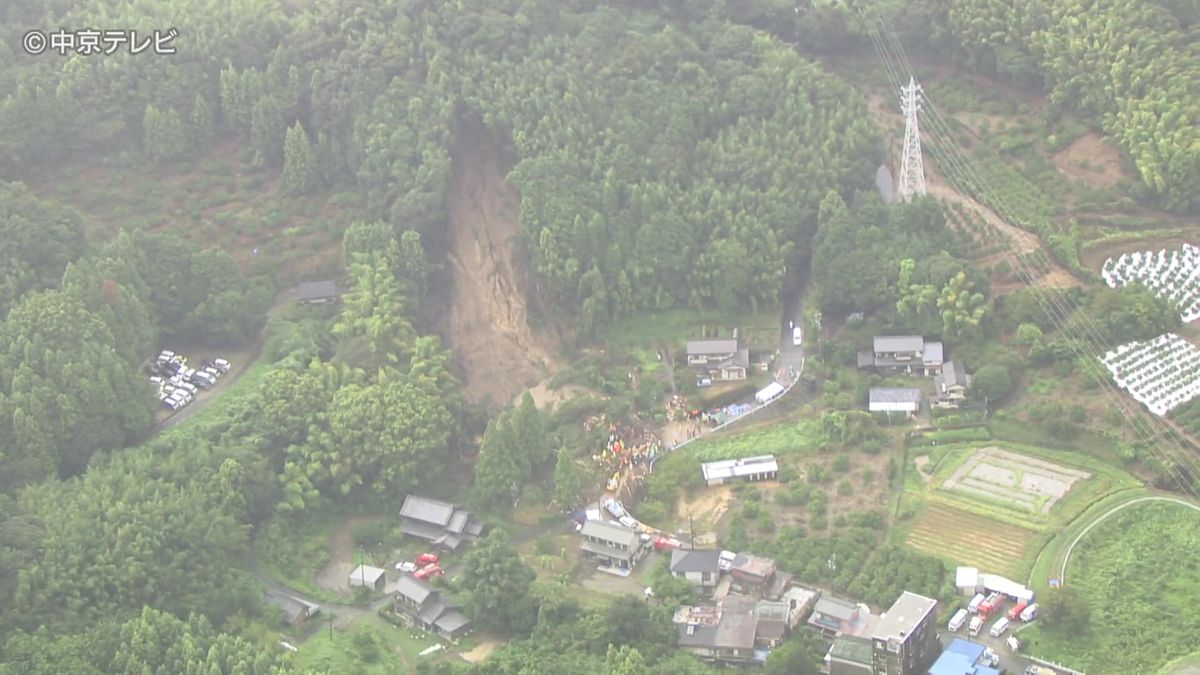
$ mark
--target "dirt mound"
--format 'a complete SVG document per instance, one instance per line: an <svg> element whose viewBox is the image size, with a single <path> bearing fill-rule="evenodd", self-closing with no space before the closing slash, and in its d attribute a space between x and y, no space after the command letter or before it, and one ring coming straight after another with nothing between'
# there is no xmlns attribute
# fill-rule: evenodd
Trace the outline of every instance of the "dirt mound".
<svg viewBox="0 0 1200 675"><path fill-rule="evenodd" d="M1095 188L1108 189L1116 185L1122 178L1122 157L1120 151L1106 142L1102 134L1095 131L1090 131L1072 142L1066 148L1054 155L1053 160L1058 170L1071 179L1081 181Z"/></svg>
<svg viewBox="0 0 1200 675"><path fill-rule="evenodd" d="M451 288L449 310L444 319L444 330L464 380L467 400L493 407L504 406L525 389L537 384L554 365L544 340L533 334L528 323L529 280L516 262L515 250L520 212L520 198L515 188L506 181L499 152L492 144L468 137L455 148L449 206L448 264Z"/></svg>

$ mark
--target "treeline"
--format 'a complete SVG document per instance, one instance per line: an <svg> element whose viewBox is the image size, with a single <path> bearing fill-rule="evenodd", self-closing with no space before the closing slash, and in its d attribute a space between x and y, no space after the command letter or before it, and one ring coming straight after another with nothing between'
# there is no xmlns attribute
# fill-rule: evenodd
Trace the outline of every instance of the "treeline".
<svg viewBox="0 0 1200 675"><path fill-rule="evenodd" d="M72 476L82 471L95 450L121 448L148 430L157 401L139 370L161 341L179 339L238 346L255 336L274 293L268 279L245 280L229 254L220 249L200 249L169 234L123 233L89 255L78 213L35 197L22 184L0 184L0 277L4 279L0 297L0 377L0 489L5 490L53 476Z"/></svg>
<svg viewBox="0 0 1200 675"><path fill-rule="evenodd" d="M462 403L438 340L415 332L405 292L423 281L409 275L422 265L403 256L404 246L385 224L358 224L347 230L345 255L352 263L352 287L342 308L324 315L296 308L272 324L260 385L223 399L221 411L197 424L178 427L140 446L95 456L84 474L64 482L50 478L0 499L0 641L12 639L1 660L16 672L51 672L56 667L31 660L38 644L74 659L79 644L112 650L121 631L165 631L196 647L144 667L156 672L275 672L276 661L228 636L217 636L194 619L186 625L151 613L134 622L145 606L179 617L202 616L224 631L264 615L256 581L248 568L253 527L274 516L349 500L391 499L423 482L440 482L453 467ZM111 306L98 301L95 316L76 294L93 287L74 280L83 263L71 265L62 289L34 292L19 301L3 328L14 331L29 324L44 331L27 340L7 343L36 355L40 341L76 339L50 355L68 359L68 374L89 358L113 362L113 375L95 378L106 384L139 380L137 364L156 338L151 320L124 317L113 308L146 310L137 292L138 276L121 277L122 250L140 251L140 235L122 235L86 263L89 268L110 270L114 294L126 301ZM86 391L114 414L133 410L111 421L85 417L60 429L66 440L45 446L82 452L121 447L119 434L138 422L147 423L154 396L130 384L128 390ZM28 379L30 368L56 362L50 357L32 364L25 360L13 381ZM24 446L5 454L6 463L39 456ZM31 418L51 430L57 418L45 413ZM147 268L174 263L151 257ZM127 332L115 342L111 325Z"/></svg>
<svg viewBox="0 0 1200 675"><path fill-rule="evenodd" d="M1159 4L1137 0L1074 0L999 2L988 0L949 3L932 2L923 10L932 22L934 35L945 37L958 49L960 62L979 71L1008 77L1025 84L1042 84L1054 104L1073 107L1091 118L1132 157L1144 186L1165 209L1197 211L1200 199L1193 186L1200 180L1200 141L1195 120L1200 119L1200 60L1187 22L1192 19L1179 3ZM930 25L921 26L922 42L930 31Z"/></svg>
<svg viewBox="0 0 1200 675"><path fill-rule="evenodd" d="M146 31L172 25L185 26L175 55L164 58L122 54L77 60L23 59L0 75L10 92L0 103L0 175L17 173L30 163L62 160L81 149L111 153L136 143L151 161L173 162L211 144L218 134L235 134L259 164L281 171L286 190L349 189L361 194L369 217L418 232L430 248L442 241L451 150L470 120L480 121L512 151L513 179L521 190L525 243L551 295L567 310L579 313L584 331L609 318L647 309L707 305L730 309L774 302L788 266L796 262L815 231L817 203L828 190L868 184L878 150L862 97L788 47L748 27L699 14L602 7L580 0L473 1L458 5L416 1L399 7L341 1L320 4L292 14L251 2L179 1L143 8L135 3L92 0L61 13L53 3L26 0L8 15L54 25L123 25Z"/></svg>

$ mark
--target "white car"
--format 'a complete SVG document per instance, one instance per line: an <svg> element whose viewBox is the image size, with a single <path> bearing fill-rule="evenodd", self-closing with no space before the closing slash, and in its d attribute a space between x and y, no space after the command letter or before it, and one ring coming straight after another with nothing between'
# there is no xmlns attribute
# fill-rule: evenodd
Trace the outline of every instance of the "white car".
<svg viewBox="0 0 1200 675"><path fill-rule="evenodd" d="M736 558L736 554L730 551L720 551L718 562L719 571L724 572L729 572L732 568L734 559Z"/></svg>
<svg viewBox="0 0 1200 675"><path fill-rule="evenodd" d="M403 561L395 564L395 570L405 573L411 573L416 572L417 568L416 564L410 561Z"/></svg>
<svg viewBox="0 0 1200 675"><path fill-rule="evenodd" d="M214 367L219 370L223 373L227 373L231 367L231 363L224 359L215 359L213 363Z"/></svg>
<svg viewBox="0 0 1200 675"><path fill-rule="evenodd" d="M793 328L792 334L792 338L793 346L802 346L802 328L798 326Z"/></svg>
<svg viewBox="0 0 1200 675"><path fill-rule="evenodd" d="M218 378L222 375L221 371L213 367L205 367L202 372L209 374L214 380Z"/></svg>

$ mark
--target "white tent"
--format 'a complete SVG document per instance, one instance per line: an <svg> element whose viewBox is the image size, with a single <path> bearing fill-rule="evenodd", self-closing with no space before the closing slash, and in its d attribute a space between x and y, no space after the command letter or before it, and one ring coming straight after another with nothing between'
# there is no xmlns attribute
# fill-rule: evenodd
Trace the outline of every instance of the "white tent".
<svg viewBox="0 0 1200 675"><path fill-rule="evenodd" d="M785 387L777 382L773 382L755 394L755 399L759 404L764 404L777 397L785 391Z"/></svg>

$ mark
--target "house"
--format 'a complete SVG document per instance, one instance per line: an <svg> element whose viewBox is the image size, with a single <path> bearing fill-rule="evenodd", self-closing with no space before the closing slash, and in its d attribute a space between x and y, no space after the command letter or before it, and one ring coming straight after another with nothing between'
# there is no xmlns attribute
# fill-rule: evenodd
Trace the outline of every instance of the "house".
<svg viewBox="0 0 1200 675"><path fill-rule="evenodd" d="M758 622L752 610L753 604L747 607L738 603L735 596L731 596L718 607L683 607L674 615L678 633L677 640L678 648L708 662L730 665L761 665L768 655L767 650L756 647L756 635Z"/></svg>
<svg viewBox="0 0 1200 675"><path fill-rule="evenodd" d="M702 463L701 468L703 478L707 485L712 486L729 483L737 479L743 479L749 481L771 480L777 478L779 467L774 455L766 455L741 459L717 461Z"/></svg>
<svg viewBox="0 0 1200 675"><path fill-rule="evenodd" d="M934 405L940 408L954 408L961 407L965 401L967 390L971 387L973 378L967 374L961 361L946 361L940 373L934 376L934 388L935 400Z"/></svg>
<svg viewBox="0 0 1200 675"><path fill-rule="evenodd" d="M314 282L299 282L297 289L298 301L302 304L327 304L336 303L339 299L339 294L335 281L318 281Z"/></svg>
<svg viewBox="0 0 1200 675"><path fill-rule="evenodd" d="M297 597L279 592L268 590L265 594L266 602L282 610L284 622L289 626L295 626L300 625L320 611L320 606Z"/></svg>
<svg viewBox="0 0 1200 675"><path fill-rule="evenodd" d="M359 565L348 577L348 585L351 587L362 587L382 591L386 583L385 570L367 565Z"/></svg>
<svg viewBox="0 0 1200 675"><path fill-rule="evenodd" d="M731 588L736 592L763 596L772 600L778 600L790 587L792 578L791 574L777 570L776 564L773 560L744 553L738 553L733 560L730 571L731 579Z"/></svg>
<svg viewBox="0 0 1200 675"><path fill-rule="evenodd" d="M672 549L669 567L670 573L676 577L686 579L702 590L709 591L715 587L720 577L719 560L719 552L715 550L694 550Z"/></svg>
<svg viewBox="0 0 1200 675"><path fill-rule="evenodd" d="M870 412L900 413L907 415L914 415L920 410L924 396L921 390L916 388L884 387L870 387L868 407Z"/></svg>
<svg viewBox="0 0 1200 675"><path fill-rule="evenodd" d="M872 618L867 608L829 594L823 593L814 604L813 611L808 620L808 625L830 637L835 637L845 634L858 634Z"/></svg>
<svg viewBox="0 0 1200 675"><path fill-rule="evenodd" d="M921 336L878 336L874 338L872 352L858 352L857 361L859 368L872 368L882 371L931 376L941 372L944 358L944 345L939 341L927 341Z"/></svg>
<svg viewBox="0 0 1200 675"><path fill-rule="evenodd" d="M406 573L398 580L393 597L393 611L411 624L426 631L431 632L451 640L457 640L470 629L470 621L461 613L459 605L442 596L440 592L427 583Z"/></svg>
<svg viewBox="0 0 1200 675"><path fill-rule="evenodd" d="M483 533L483 525L472 514L449 503L413 495L408 495L399 513L401 521L401 529L405 534L429 541L436 547L451 552L456 551L463 542L477 539Z"/></svg>
<svg viewBox="0 0 1200 675"><path fill-rule="evenodd" d="M773 648L779 646L787 635L791 627L789 619L791 615L790 603L786 601L761 600L755 605L754 614L757 620L756 637L756 645Z"/></svg>
<svg viewBox="0 0 1200 675"><path fill-rule="evenodd" d="M712 339L692 340L687 342L687 362L689 366L708 376L713 380L742 380L746 379L750 361L748 348L740 348L736 338L730 339Z"/></svg>
<svg viewBox="0 0 1200 675"><path fill-rule="evenodd" d="M934 599L905 591L875 623L871 632L874 672L880 675L926 675L928 669L940 652L940 642L936 623L938 602Z"/></svg>
<svg viewBox="0 0 1200 675"><path fill-rule="evenodd" d="M999 675L999 671L980 663L983 659L986 649L984 645L960 639L954 639L928 670L928 675Z"/></svg>
<svg viewBox="0 0 1200 675"><path fill-rule="evenodd" d="M831 675L872 675L872 660L873 656L870 639L848 635L843 635L834 640L824 659L825 671Z"/></svg>
<svg viewBox="0 0 1200 675"><path fill-rule="evenodd" d="M601 565L616 567L622 569L632 569L636 564L648 551L648 544L642 541L637 531L613 523L590 520L583 524L580 534L583 538L581 545L581 551L584 557L595 561Z"/></svg>

